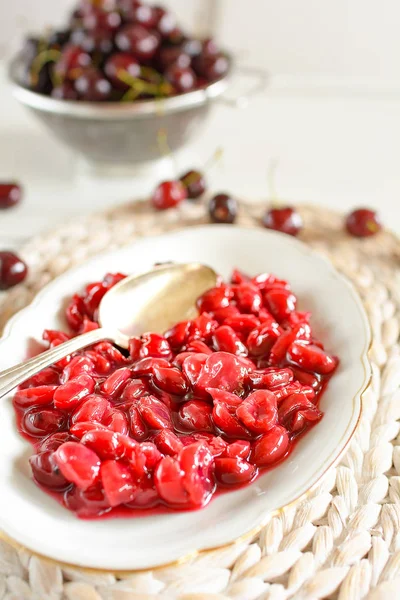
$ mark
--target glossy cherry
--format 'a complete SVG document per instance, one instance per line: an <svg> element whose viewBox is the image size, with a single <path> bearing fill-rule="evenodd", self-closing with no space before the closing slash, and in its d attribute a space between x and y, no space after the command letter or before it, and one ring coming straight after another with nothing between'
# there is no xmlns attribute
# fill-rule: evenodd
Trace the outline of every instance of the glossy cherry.
<svg viewBox="0 0 400 600"><path fill-rule="evenodd" d="M0 209L6 209L16 205L21 201L22 195L22 189L20 185L16 183L6 183L8 182L0 183Z"/></svg>
<svg viewBox="0 0 400 600"><path fill-rule="evenodd" d="M115 39L115 43L118 49L122 52L128 52L132 54L139 60L147 60L152 58L155 54L160 44L160 36L155 32L149 30L139 24L127 24L120 29L116 35Z"/></svg>
<svg viewBox="0 0 400 600"><path fill-rule="evenodd" d="M97 102L106 101L110 98L111 90L111 83L105 78L101 72L93 68L89 68L81 71L81 74L75 79L74 87L80 98L86 101L93 101Z"/></svg>
<svg viewBox="0 0 400 600"><path fill-rule="evenodd" d="M219 223L225 223L230 224L235 222L237 216L238 210L238 205L236 199L231 196L227 194L218 194L210 200L209 207L209 215L212 222Z"/></svg>
<svg viewBox="0 0 400 600"><path fill-rule="evenodd" d="M303 226L302 218L298 212L293 207L284 207L282 208L273 208L267 211L263 218L263 223L264 227L297 237Z"/></svg>
<svg viewBox="0 0 400 600"><path fill-rule="evenodd" d="M187 198L187 190L180 180L172 180L170 181L166 181L160 184L157 187L152 196L151 201L154 207L158 210L163 210L175 207Z"/></svg>
<svg viewBox="0 0 400 600"><path fill-rule="evenodd" d="M124 90L129 88L129 84L124 79L126 76L136 78L140 77L141 71L140 65L137 59L129 53L119 52L111 55L104 64L104 73L114 86Z"/></svg>
<svg viewBox="0 0 400 600"><path fill-rule="evenodd" d="M172 85L176 91L181 93L188 92L192 90L196 87L197 81L196 75L193 70L189 67L182 67L177 64L173 64L165 71L165 76Z"/></svg>
<svg viewBox="0 0 400 600"><path fill-rule="evenodd" d="M180 180L186 188L188 198L193 200L198 198L203 195L206 190L206 182L203 174L199 171L194 170L190 170L181 176Z"/></svg>
<svg viewBox="0 0 400 600"><path fill-rule="evenodd" d="M9 251L0 251L0 290L6 290L24 281L28 273L28 268L25 262L13 252Z"/></svg>
<svg viewBox="0 0 400 600"><path fill-rule="evenodd" d="M382 229L382 225L376 212L370 209L364 208L356 209L348 215L345 223L348 233L353 236L362 238L372 236L376 234Z"/></svg>

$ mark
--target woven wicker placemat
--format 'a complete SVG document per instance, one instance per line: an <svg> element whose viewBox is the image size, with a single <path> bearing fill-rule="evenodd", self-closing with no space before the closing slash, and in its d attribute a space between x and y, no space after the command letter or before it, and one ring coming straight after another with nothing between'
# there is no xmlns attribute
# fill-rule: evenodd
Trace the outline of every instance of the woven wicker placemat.
<svg viewBox="0 0 400 600"><path fill-rule="evenodd" d="M400 357L399 349L400 301L400 242L386 231L371 239L357 240L343 232L343 216L322 208L301 206L300 211L306 224L301 239L331 259L339 270L349 277L359 291L369 315L373 331L371 354L373 373L372 384L364 396L362 417L350 447L338 466L331 469L317 488L304 500L274 516L254 540L204 554L183 565L134 575L120 579L112 575L67 569L14 548L5 541L0 541L0 598L11 600L148 600L155 598L189 600L221 600L229 598L237 600L277 599L312 600L326 598L344 600L400 598ZM26 283L0 296L0 328L17 311L28 304L36 293L49 281L67 269L102 251L130 244L141 235L152 235L177 228L208 222L204 206L187 203L178 210L155 213L144 202L127 205L68 224L52 232L34 239L20 251L30 266L30 275ZM238 224L258 227L262 207L245 204L241 209Z"/></svg>

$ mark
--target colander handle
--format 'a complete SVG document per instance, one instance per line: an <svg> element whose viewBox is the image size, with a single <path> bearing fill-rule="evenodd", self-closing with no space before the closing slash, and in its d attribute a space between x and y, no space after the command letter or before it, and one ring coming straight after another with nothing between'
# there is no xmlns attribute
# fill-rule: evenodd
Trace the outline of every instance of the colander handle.
<svg viewBox="0 0 400 600"><path fill-rule="evenodd" d="M247 106L253 97L260 94L266 90L270 79L269 74L267 71L261 68L246 66L235 66L232 78L232 89L235 85L235 80L246 78L252 80L248 88L240 93L236 94L236 95L231 92L223 94L216 100L234 108L243 108Z"/></svg>

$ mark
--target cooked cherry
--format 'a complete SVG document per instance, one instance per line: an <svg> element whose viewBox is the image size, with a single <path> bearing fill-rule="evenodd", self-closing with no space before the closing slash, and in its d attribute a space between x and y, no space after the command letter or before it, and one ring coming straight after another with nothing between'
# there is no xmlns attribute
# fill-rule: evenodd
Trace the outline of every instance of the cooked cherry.
<svg viewBox="0 0 400 600"><path fill-rule="evenodd" d="M190 431L213 431L212 414L212 406L206 402L198 400L190 400L182 405L179 410L179 419L184 428Z"/></svg>
<svg viewBox="0 0 400 600"><path fill-rule="evenodd" d="M277 425L256 441L254 445L252 459L255 465L259 467L268 466L277 462L283 458L289 446L289 438L286 430L284 427Z"/></svg>
<svg viewBox="0 0 400 600"><path fill-rule="evenodd" d="M29 461L32 471L33 476L38 483L52 490L62 490L69 486L69 482L62 474L55 460L53 452L49 451L45 451L30 457Z"/></svg>
<svg viewBox="0 0 400 600"><path fill-rule="evenodd" d="M264 227L297 237L303 226L303 222L301 217L295 209L290 207L285 207L283 208L275 208L268 210L263 219L263 223Z"/></svg>
<svg viewBox="0 0 400 600"><path fill-rule="evenodd" d="M163 504L176 509L189 509L205 505L216 488L250 482L258 473L258 468L271 467L288 456L295 438L322 418L318 403L321 393L338 362L314 336L310 322L310 314L296 311L296 299L287 282L267 273L252 278L235 269L229 285L221 282L197 300L198 316L175 325L164 335L149 333L130 340L129 356L107 341L70 356L27 381L15 394L14 401L21 430L37 440L37 454L31 460L35 481L57 493L65 490L64 504L82 518L99 516L122 504L131 510ZM80 295L76 294L66 308L67 320L75 334L97 327L98 306L106 291L125 276L119 273L106 275L103 280L88 284ZM63 331L47 329L42 336L52 348L73 337Z"/></svg>
<svg viewBox="0 0 400 600"><path fill-rule="evenodd" d="M24 281L28 273L28 268L24 261L11 251L0 251L0 290L6 290Z"/></svg>
<svg viewBox="0 0 400 600"><path fill-rule="evenodd" d="M346 219L346 230L352 235L356 237L369 237L374 235L382 229L382 225L376 212L372 210L364 208L356 209L348 215Z"/></svg>
<svg viewBox="0 0 400 600"><path fill-rule="evenodd" d="M256 468L251 464L245 460L239 457L237 458L222 458L220 457L215 459L215 476L218 481L226 485L241 484L246 483L252 480L256 474Z"/></svg>
<svg viewBox="0 0 400 600"><path fill-rule="evenodd" d="M62 430L66 423L66 416L61 411L50 409L36 408L25 413L21 423L22 429L31 436L36 437L42 437Z"/></svg>
<svg viewBox="0 0 400 600"><path fill-rule="evenodd" d="M84 490L90 487L98 478L100 467L100 462L99 458L93 451L81 444L74 442L66 442L59 447L54 454L55 461L66 480L74 484L78 487Z"/></svg>
<svg viewBox="0 0 400 600"><path fill-rule="evenodd" d="M322 417L322 412L309 400L305 394L300 392L289 396L280 404L279 411L279 421L286 429L292 432L298 432L304 429L308 424L318 422Z"/></svg>
<svg viewBox="0 0 400 600"><path fill-rule="evenodd" d="M206 182L204 177L202 173L194 170L190 170L182 176L181 176L180 180L186 188L187 192L187 197L190 199L196 199L203 195L206 189Z"/></svg>
<svg viewBox="0 0 400 600"><path fill-rule="evenodd" d="M182 93L187 92L193 90L196 86L197 78L193 70L189 67L185 68L180 66L176 64L173 64L166 70L165 75L167 79L173 86L177 91Z"/></svg>
<svg viewBox="0 0 400 600"><path fill-rule="evenodd" d="M249 395L240 405L236 410L236 414L240 421L251 431L257 434L265 433L277 424L277 403L276 398L273 393L266 390L258 390Z"/></svg>
<svg viewBox="0 0 400 600"><path fill-rule="evenodd" d="M140 77L141 71L140 65L137 59L129 53L120 52L111 55L107 60L104 66L104 71L107 77L115 87L122 89L128 89L129 85L123 81L123 76L126 74L130 76L136 78Z"/></svg>
<svg viewBox="0 0 400 600"><path fill-rule="evenodd" d="M306 370L320 374L327 374L332 372L336 367L338 363L337 358L328 354L316 345L304 343L297 341L291 345L288 351L288 356L291 361Z"/></svg>
<svg viewBox="0 0 400 600"><path fill-rule="evenodd" d="M74 82L75 90L82 99L86 101L105 101L110 98L111 90L111 83L103 76L101 72L93 68L89 68L82 71L80 75Z"/></svg>
<svg viewBox="0 0 400 600"><path fill-rule="evenodd" d="M268 308L275 318L280 322L286 318L295 310L297 302L296 296L289 290L277 288L269 291L265 294L265 301Z"/></svg>
<svg viewBox="0 0 400 600"><path fill-rule="evenodd" d="M161 498L170 505L185 507L202 506L208 501L215 487L212 475L213 459L211 452L204 443L198 442L185 447L181 451L177 459L166 457L161 460L156 468L154 476L156 488Z"/></svg>
<svg viewBox="0 0 400 600"><path fill-rule="evenodd" d="M16 183L0 183L0 209L5 209L14 206L20 202L22 197L22 189L20 185Z"/></svg>
<svg viewBox="0 0 400 600"><path fill-rule="evenodd" d="M106 460L101 467L101 478L105 495L110 505L114 507L126 503L133 501L136 495L137 487L129 467L120 462L113 460Z"/></svg>
<svg viewBox="0 0 400 600"><path fill-rule="evenodd" d="M175 207L187 198L187 190L180 180L165 181L157 187L152 196L151 201L154 207L158 210L163 210Z"/></svg>
<svg viewBox="0 0 400 600"><path fill-rule="evenodd" d="M150 31L144 27L138 24L127 24L120 29L116 35L115 40L116 45L120 51L132 53L138 60L149 60L154 56L159 46L160 42L159 36L154 31Z"/></svg>
<svg viewBox="0 0 400 600"><path fill-rule="evenodd" d="M137 406L138 410L142 418L149 428L157 430L168 428L172 428L171 416L168 408L159 400L154 396L147 396L142 398L138 401Z"/></svg>
<svg viewBox="0 0 400 600"><path fill-rule="evenodd" d="M209 205L209 215L211 220L216 223L226 223L230 224L235 222L237 215L238 211L238 207L236 199L231 196L227 194L218 194L211 199Z"/></svg>

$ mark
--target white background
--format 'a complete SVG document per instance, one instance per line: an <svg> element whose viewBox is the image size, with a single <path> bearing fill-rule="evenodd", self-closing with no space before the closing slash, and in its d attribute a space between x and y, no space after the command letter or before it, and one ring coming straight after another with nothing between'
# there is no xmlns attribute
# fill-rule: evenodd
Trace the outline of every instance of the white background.
<svg viewBox="0 0 400 600"><path fill-rule="evenodd" d="M267 202L269 192L267 172L272 164L277 164L275 185L280 197L294 203L308 201L345 210L357 205L370 205L379 209L388 226L400 231L400 3L395 0L180 0L169 0L169 4L177 9L182 20L199 31L206 24L197 16L209 6L214 7L215 26L219 38L246 63L268 69L272 75L268 89L241 111L221 105L217 107L209 124L190 148L176 157L179 167L202 165L219 145L224 149L224 160L210 173L211 185L216 191L225 189L240 196ZM16 103L0 69L0 179L18 178L26 188L24 203L16 209L0 215L0 245L17 245L27 237L71 217L78 219L80 214L129 200L150 191L158 181L159 173L150 173L140 180L133 174L122 179L105 179L87 175L69 152L55 141ZM0 0L0 41L8 55L26 28L36 29L58 21L72 4L69 0Z"/></svg>

